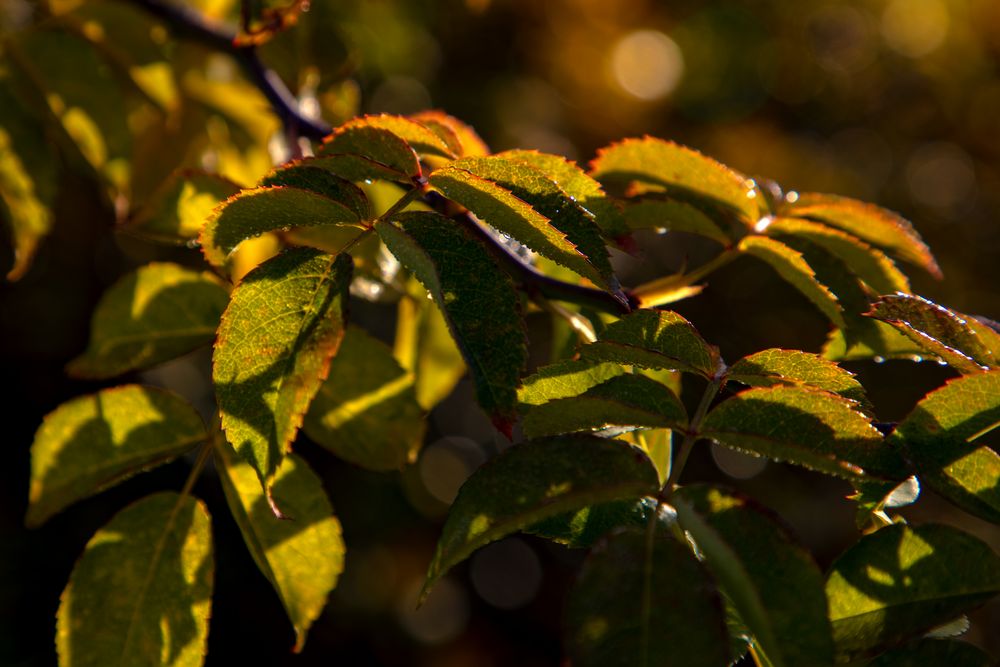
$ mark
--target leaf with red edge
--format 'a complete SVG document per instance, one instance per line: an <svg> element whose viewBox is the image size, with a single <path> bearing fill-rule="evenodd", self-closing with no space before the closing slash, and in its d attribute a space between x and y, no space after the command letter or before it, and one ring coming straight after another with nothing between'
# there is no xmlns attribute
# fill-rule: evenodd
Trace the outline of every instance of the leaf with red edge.
<svg viewBox="0 0 1000 667"><path fill-rule="evenodd" d="M410 115L409 118L423 124L440 136L451 149L456 157L482 156L491 154L490 149L471 126L443 112L436 110L429 110Z"/></svg>
<svg viewBox="0 0 1000 667"><path fill-rule="evenodd" d="M317 150L315 164L329 170L344 179L357 182L368 180L385 180L409 183L421 176L422 172L417 155L407 142L389 130L368 125L345 125L335 130Z"/></svg>
<svg viewBox="0 0 1000 667"><path fill-rule="evenodd" d="M344 124L338 131L359 128L375 128L385 130L395 135L405 142L417 155L424 158L432 156L452 159L456 156L449 143L427 126L411 118L387 114L368 115L353 119Z"/></svg>

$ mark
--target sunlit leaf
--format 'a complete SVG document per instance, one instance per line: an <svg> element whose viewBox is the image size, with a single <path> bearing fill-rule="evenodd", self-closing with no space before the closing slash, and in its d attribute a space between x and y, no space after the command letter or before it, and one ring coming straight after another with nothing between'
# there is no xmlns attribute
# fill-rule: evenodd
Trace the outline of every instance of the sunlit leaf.
<svg viewBox="0 0 1000 667"><path fill-rule="evenodd" d="M340 178L323 168L315 165L313 159L305 159L286 164L274 170L259 183L260 186L287 186L309 191L341 203L355 214L359 220L368 220L372 215L371 206L364 192L350 181Z"/></svg>
<svg viewBox="0 0 1000 667"><path fill-rule="evenodd" d="M127 230L153 240L178 244L186 244L197 238L201 229L219 204L239 192L240 188L236 183L217 175L197 170L186 169L174 172L157 190L126 225Z"/></svg>
<svg viewBox="0 0 1000 667"><path fill-rule="evenodd" d="M815 273L799 252L780 242L763 236L752 235L743 238L737 247L740 251L761 259L771 266L782 278L805 296L838 327L845 327L842 310L836 295L816 279Z"/></svg>
<svg viewBox="0 0 1000 667"><path fill-rule="evenodd" d="M835 561L828 575L826 588L835 643L839 653L851 655L892 645L926 631L980 605L1000 591L1000 558L982 541L957 529L941 525L908 526L896 523L864 537Z"/></svg>
<svg viewBox="0 0 1000 667"><path fill-rule="evenodd" d="M899 479L906 477L903 464L897 453L885 443L881 434L864 415L856 411L856 403L822 390L799 387L777 386L751 389L725 400L710 412L702 424L701 435L730 447L850 479L870 475Z"/></svg>
<svg viewBox="0 0 1000 667"><path fill-rule="evenodd" d="M990 656L972 644L963 641L932 639L923 639L915 643L886 652L869 663L867 667L927 667L931 665L946 665L950 667L990 667L994 665Z"/></svg>
<svg viewBox="0 0 1000 667"><path fill-rule="evenodd" d="M473 376L478 402L501 429L509 429L516 417L516 390L527 356L524 326L516 293L509 277L496 265L486 249L470 234L447 218L431 212L408 212L393 218L397 224L379 221L375 227L386 246L423 284L444 314L450 330Z"/></svg>
<svg viewBox="0 0 1000 667"><path fill-rule="evenodd" d="M405 141L389 130L362 124L340 127L324 140L324 144L317 150L317 164L329 169L340 177L353 181L374 180L378 179L395 181L410 182L422 174L417 154Z"/></svg>
<svg viewBox="0 0 1000 667"><path fill-rule="evenodd" d="M672 391L663 385L645 376L628 374L612 378L588 389L581 395L557 399L530 408L521 426L526 436L537 437L575 431L598 429L608 426L640 426L658 428L684 428L688 420L683 405Z"/></svg>
<svg viewBox="0 0 1000 667"><path fill-rule="evenodd" d="M664 201L648 200L627 206L624 213L627 224L632 229L660 229L695 234L709 238L725 246L731 243L729 237L704 213L695 207L680 201Z"/></svg>
<svg viewBox="0 0 1000 667"><path fill-rule="evenodd" d="M796 350L768 349L748 356L741 359L731 366L728 378L745 385L765 387L784 384L796 385L800 384L820 388L855 401L868 410L871 406L865 394L864 387L854 378L853 374L832 362L817 355Z"/></svg>
<svg viewBox="0 0 1000 667"><path fill-rule="evenodd" d="M56 645L60 667L98 667L131 664L189 667L201 666L206 650L214 570L210 516L202 503L191 497L163 491L138 501L118 513L92 537L75 566L62 596L57 617Z"/></svg>
<svg viewBox="0 0 1000 667"><path fill-rule="evenodd" d="M478 156L487 155L491 153L490 149L471 126L441 111L430 110L419 112L408 117L427 127L437 134L457 157Z"/></svg>
<svg viewBox="0 0 1000 667"><path fill-rule="evenodd" d="M729 650L721 600L709 575L687 546L678 542L668 531L633 529L611 534L593 549L582 568L567 604L568 648L574 664L583 667L722 667L729 664Z"/></svg>
<svg viewBox="0 0 1000 667"><path fill-rule="evenodd" d="M157 388L126 385L79 397L63 404L46 416L31 445L31 476L26 524L36 527L71 504L109 487L137 473L168 462L206 439L206 431L201 418L191 405L176 395Z"/></svg>
<svg viewBox="0 0 1000 667"><path fill-rule="evenodd" d="M253 468L235 456L227 443L217 439L215 449L216 464L229 507L244 537L245 542L254 560L275 589L296 631L296 651L301 650L309 628L319 615L343 568L345 550L340 527L319 478L302 459L293 454L284 458L275 476L272 492L275 501L290 518L282 520L273 514Z"/></svg>
<svg viewBox="0 0 1000 667"><path fill-rule="evenodd" d="M620 364L595 362L583 360L563 360L540 368L532 375L525 378L521 387L518 391L518 397L521 404L535 406L552 400L576 396L597 385L626 372Z"/></svg>
<svg viewBox="0 0 1000 667"><path fill-rule="evenodd" d="M649 368L664 368L698 373L706 377L713 377L718 370L719 364L718 350L705 342L691 324L678 314L671 311L639 310L606 327L597 342L581 347L581 357L596 361L609 361Z"/></svg>
<svg viewBox="0 0 1000 667"><path fill-rule="evenodd" d="M422 298L402 298L399 303L394 354L401 365L415 376L415 392L418 403L428 411L449 395L466 371L463 357L449 331L447 322L434 301Z"/></svg>
<svg viewBox="0 0 1000 667"><path fill-rule="evenodd" d="M387 346L359 328L353 326L348 329L336 356L331 362L328 376L317 393L306 416L303 428L308 436L344 459L373 470L397 469L414 460L422 444L425 427L423 411L416 399L413 376L400 367Z"/></svg>
<svg viewBox="0 0 1000 667"><path fill-rule="evenodd" d="M395 135L404 141L419 157L436 156L450 159L457 156L447 142L431 129L416 120L401 116L385 114L368 115L353 119L337 130L347 130L356 128L369 127L385 130Z"/></svg>
<svg viewBox="0 0 1000 667"><path fill-rule="evenodd" d="M70 375L87 378L105 378L148 367L173 359L213 341L220 318L228 302L228 290L211 274L168 263L153 263L144 266L120 279L105 292L93 313L88 349L68 364L67 371Z"/></svg>
<svg viewBox="0 0 1000 667"><path fill-rule="evenodd" d="M269 485L302 422L303 417L326 375L343 336L352 264L348 255L331 256L309 248L294 248L274 257L249 273L233 292L231 301L223 316L213 356L213 380L225 435L240 456L254 467L262 482Z"/></svg>
<svg viewBox="0 0 1000 667"><path fill-rule="evenodd" d="M917 467L919 478L929 487L967 511L996 523L1000 523L1000 455L987 445L975 441L1000 425L1000 370L955 379L927 395L895 430L891 439L894 444L905 447L908 455Z"/></svg>
<svg viewBox="0 0 1000 667"><path fill-rule="evenodd" d="M638 498L658 491L656 472L643 451L623 442L586 435L568 435L531 441L511 447L475 472L463 485L451 508L426 578L425 593L446 572L482 546L548 518L603 502Z"/></svg>
<svg viewBox="0 0 1000 667"><path fill-rule="evenodd" d="M606 185L624 188L635 182L664 189L671 194L697 201L706 201L733 211L747 224L755 223L758 216L758 206L753 196L753 184L740 174L692 149L670 142L648 136L641 139L627 139L600 150L596 159L591 162L591 175Z"/></svg>

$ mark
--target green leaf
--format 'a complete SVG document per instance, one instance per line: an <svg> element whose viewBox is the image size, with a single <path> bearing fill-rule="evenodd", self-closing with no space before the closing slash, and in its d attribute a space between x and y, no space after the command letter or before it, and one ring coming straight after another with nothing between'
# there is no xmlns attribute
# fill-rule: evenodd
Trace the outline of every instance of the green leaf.
<svg viewBox="0 0 1000 667"><path fill-rule="evenodd" d="M443 313L453 336L473 376L478 402L501 429L508 429L516 418L516 390L527 356L524 325L517 296L510 278L496 264L485 248L468 232L443 216L429 212L408 212L395 217L397 225L382 221L376 223L375 227L381 239L402 264L411 270L429 292Z"/></svg>
<svg viewBox="0 0 1000 667"><path fill-rule="evenodd" d="M197 239L202 228L218 205L240 191L239 185L223 177L198 170L186 169L173 172L167 180L158 187L148 202L144 204L124 228L128 231L156 241L181 245Z"/></svg>
<svg viewBox="0 0 1000 667"><path fill-rule="evenodd" d="M560 398L529 409L521 427L527 437L537 437L575 431L592 430L613 426L641 426L659 428L686 428L687 416L683 405L674 393L663 385L645 376L628 374L612 378L587 390L579 396Z"/></svg>
<svg viewBox="0 0 1000 667"><path fill-rule="evenodd" d="M930 251L910 222L893 212L874 205L839 196L804 192L793 202L785 205L780 211L782 215L816 220L845 231L877 246L884 248L899 257L920 266L936 277L941 278L940 269Z"/></svg>
<svg viewBox="0 0 1000 667"><path fill-rule="evenodd" d="M1000 457L990 446L975 444L978 439L1000 425L1000 370L955 379L927 395L895 430L890 441L896 445L904 447L917 469L920 479L928 486L963 509L995 523L1000 523Z"/></svg>
<svg viewBox="0 0 1000 667"><path fill-rule="evenodd" d="M106 378L149 367L178 357L213 341L220 318L228 302L228 290L210 273L196 271L171 263L152 263L126 275L108 289L102 297L93 314L89 344L85 352L68 364L67 371L70 375L85 378Z"/></svg>
<svg viewBox="0 0 1000 667"><path fill-rule="evenodd" d="M868 664L868 667L925 667L933 665L946 665L950 667L992 667L994 664L991 657L975 646L962 641L933 639L922 639L912 644L886 652Z"/></svg>
<svg viewBox="0 0 1000 667"><path fill-rule="evenodd" d="M846 361L898 359L921 361L928 355L920 346L888 324L878 321L869 319L865 325L851 320L848 337L843 329L833 329L822 349L822 356L833 361Z"/></svg>
<svg viewBox="0 0 1000 667"><path fill-rule="evenodd" d="M451 146L431 129L419 121L401 116L386 114L378 114L365 116L353 119L340 128L347 129L371 127L391 132L402 140L419 156L425 157L433 156L451 159L457 157Z"/></svg>
<svg viewBox="0 0 1000 667"><path fill-rule="evenodd" d="M358 327L350 326L335 357L331 362L328 376L313 400L302 426L308 436L343 459L373 470L397 469L414 461L422 444L425 429L424 414L416 399L413 376L400 366L387 346Z"/></svg>
<svg viewBox="0 0 1000 667"><path fill-rule="evenodd" d="M741 359L730 367L728 379L753 387L766 387L785 384L794 385L804 385L825 390L856 402L867 411L871 410L864 388L855 378L853 374L834 363L817 355L796 350L768 349L750 355Z"/></svg>
<svg viewBox="0 0 1000 667"><path fill-rule="evenodd" d="M721 599L709 575L687 547L676 540L665 530L631 529L612 534L593 549L583 566L567 603L568 649L574 664L580 667L723 667L729 664L729 649Z"/></svg>
<svg viewBox="0 0 1000 667"><path fill-rule="evenodd" d="M865 536L835 561L828 575L826 588L835 643L840 654L854 655L887 647L926 631L980 605L1000 591L1000 558L982 541L957 529L941 525L910 526L895 524Z"/></svg>
<svg viewBox="0 0 1000 667"><path fill-rule="evenodd" d="M600 503L585 507L576 511L552 517L522 529L522 532L529 533L572 548L589 548L602 537L614 529L626 527L640 528L646 526L650 516L657 508L657 501L653 498L648 497L637 500L629 500Z"/></svg>
<svg viewBox="0 0 1000 667"><path fill-rule="evenodd" d="M665 201L647 200L628 206L623 214L630 229L662 229L695 234L709 238L725 246L730 246L731 239L704 213L695 207L680 201Z"/></svg>
<svg viewBox="0 0 1000 667"><path fill-rule="evenodd" d="M966 317L918 296L899 294L890 296L884 296L874 303L868 315L892 326L911 339L924 350L938 356L961 373L974 373L998 366L997 360L976 331L968 325Z"/></svg>
<svg viewBox="0 0 1000 667"><path fill-rule="evenodd" d="M354 125L348 124L337 129L324 140L324 144L316 152L317 159L313 164L327 168L340 177L350 181L387 180L408 183L421 176L421 168L416 153L404 140L389 130L368 125Z"/></svg>
<svg viewBox="0 0 1000 667"><path fill-rule="evenodd" d="M636 182L648 186L662 188L672 195L719 205L736 213L744 223L754 225L759 215L753 183L745 177L722 164L694 150L674 143L651 137L639 139L626 139L599 150L597 158L591 162L591 175L604 184L625 188Z"/></svg>
<svg viewBox="0 0 1000 667"><path fill-rule="evenodd" d="M205 258L212 265L220 268L224 266L229 255L244 241L272 231L286 231L294 227L340 224L361 227L361 219L349 206L321 194L297 187L262 187L244 191L232 198L212 217L202 229L199 238Z"/></svg>
<svg viewBox="0 0 1000 667"><path fill-rule="evenodd" d="M207 437L201 417L187 402L172 393L156 388L126 385L79 397L63 404L46 416L31 445L31 476L26 524L34 528L71 504L109 487L137 473L169 461L192 448Z"/></svg>
<svg viewBox="0 0 1000 667"><path fill-rule="evenodd" d="M436 304L422 295L418 297L405 297L399 300L394 355L403 367L415 376L415 392L418 404L428 411L449 395L467 370L463 358L449 331L447 322Z"/></svg>
<svg viewBox="0 0 1000 667"><path fill-rule="evenodd" d="M251 554L261 571L274 587L296 631L295 652L302 650L308 629L319 616L343 569L345 550L341 530L321 481L304 460L292 454L284 458L276 474L272 491L275 501L290 516L286 521L274 516L253 468L235 457L229 445L217 439L215 449L215 460L227 502Z"/></svg>
<svg viewBox="0 0 1000 667"><path fill-rule="evenodd" d="M522 406L536 406L552 400L580 395L591 388L613 378L624 374L625 370L621 365L614 363L606 363L583 360L563 360L540 368L532 375L524 379L521 387L518 391L518 399Z"/></svg>
<svg viewBox="0 0 1000 667"><path fill-rule="evenodd" d="M856 411L856 404L838 395L817 389L777 386L751 389L725 400L710 412L702 424L701 436L713 439L723 445L780 461L786 461L825 473L852 479L872 475L894 479L905 478L904 466L897 453L884 442L880 433L865 416Z"/></svg>
<svg viewBox="0 0 1000 667"><path fill-rule="evenodd" d="M842 328L846 326L841 308L836 295L816 279L815 273L799 252L776 240L761 236L754 235L745 237L740 241L738 248L741 252L754 256L766 262L787 282L793 286L811 301L837 326Z"/></svg>
<svg viewBox="0 0 1000 667"><path fill-rule="evenodd" d="M157 665L173 667L196 667L202 664L206 650L214 570L210 518L204 504L191 497L163 491L140 500L121 511L92 537L75 566L62 596L57 616L56 644L60 667L105 667L109 665Z"/></svg>
<svg viewBox="0 0 1000 667"><path fill-rule="evenodd" d="M820 247L842 260L853 273L880 294L889 294L897 292L909 293L910 287L908 279L885 254L854 236L834 228L806 220L795 218L775 218L766 229L766 234L774 236L789 236L804 239Z"/></svg>
<svg viewBox="0 0 1000 667"><path fill-rule="evenodd" d="M349 255L331 256L309 248L294 248L270 259L249 273L234 291L229 305L223 316L213 356L213 380L226 438L240 455L254 467L265 486L269 487L282 458L291 445L309 405L325 377L343 336L352 265Z"/></svg>
<svg viewBox="0 0 1000 667"><path fill-rule="evenodd" d="M488 155L492 152L471 126L449 115L437 110L426 110L409 116L409 118L416 121L430 129L441 137L455 155L459 157Z"/></svg>
<svg viewBox="0 0 1000 667"><path fill-rule="evenodd" d="M463 485L450 510L424 585L424 596L439 578L482 546L548 518L607 501L634 499L657 492L659 488L655 469L643 451L624 442L587 435L567 435L558 437L529 441L511 447L475 472Z"/></svg>
<svg viewBox="0 0 1000 667"><path fill-rule="evenodd" d="M626 224L621 211L614 201L608 197L599 183L588 175L576 163L561 156L530 150L508 150L498 155L504 159L533 167L541 172L571 198L581 206L594 215L595 221L607 237L613 241L629 234L630 230Z"/></svg>
<svg viewBox="0 0 1000 667"><path fill-rule="evenodd" d="M304 159L278 167L267 176L260 181L259 186L287 186L319 194L342 204L355 214L358 220L369 220L372 216L371 205L364 191L349 181L335 175L326 169L314 165L312 159Z"/></svg>
<svg viewBox="0 0 1000 667"><path fill-rule="evenodd" d="M800 665L833 665L833 647L822 573L807 551L792 540L772 513L743 496L714 487L700 485L681 488L674 496L680 525L691 534L708 567L771 662L776 667L794 667Z"/></svg>
<svg viewBox="0 0 1000 667"><path fill-rule="evenodd" d="M720 361L717 349L704 341L690 322L673 311L638 310L607 326L597 342L582 347L580 351L583 358L595 361L607 361L638 366L644 368L660 368L686 371L700 374L711 379L719 369Z"/></svg>

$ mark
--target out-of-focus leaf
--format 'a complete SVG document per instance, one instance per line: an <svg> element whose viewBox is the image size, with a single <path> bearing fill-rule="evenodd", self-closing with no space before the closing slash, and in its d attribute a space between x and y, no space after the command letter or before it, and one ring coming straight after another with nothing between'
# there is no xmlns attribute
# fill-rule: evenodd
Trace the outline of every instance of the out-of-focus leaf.
<svg viewBox="0 0 1000 667"><path fill-rule="evenodd" d="M314 159L304 159L280 166L259 182L261 186L287 186L309 191L326 197L342 204L355 213L359 220L369 220L372 216L371 206L366 195L359 187L321 167L313 165Z"/></svg>
<svg viewBox="0 0 1000 667"><path fill-rule="evenodd" d="M348 124L335 130L318 150L316 164L330 170L342 178L352 181L379 180L399 181L408 183L422 174L417 154L404 140L389 130L368 125L352 125Z"/></svg>
<svg viewBox="0 0 1000 667"><path fill-rule="evenodd" d="M994 664L990 656L975 646L963 641L932 639L922 639L912 644L886 652L869 663L867 667L928 667L932 665L946 665L950 667L990 667Z"/></svg>
<svg viewBox="0 0 1000 667"><path fill-rule="evenodd" d="M252 465L265 486L269 487L283 457L288 450L343 338L352 265L349 255L330 256L310 248L295 248L276 256L250 272L233 292L230 304L223 315L213 356L213 380L226 438L240 456Z"/></svg>
<svg viewBox="0 0 1000 667"><path fill-rule="evenodd" d="M828 618L823 576L810 554L790 537L771 513L742 495L708 486L686 486L674 495L680 525L692 535L710 570L771 662L775 667L805 665L833 665L833 644Z"/></svg>
<svg viewBox="0 0 1000 667"><path fill-rule="evenodd" d="M197 238L201 229L219 204L239 192L240 186L224 177L197 170L185 169L174 172L157 190L126 225L125 229L156 241L179 244L186 244Z"/></svg>
<svg viewBox="0 0 1000 667"><path fill-rule="evenodd" d="M852 235L835 228L806 220L795 218L775 218L765 230L768 235L791 236L804 239L821 247L840 259L861 279L879 294L889 294L897 292L909 293L910 287L908 279L884 253Z"/></svg>
<svg viewBox="0 0 1000 667"><path fill-rule="evenodd" d="M768 349L748 356L741 359L731 366L728 379L750 386L766 387L783 384L804 385L815 387L837 394L857 402L862 407L870 411L871 406L866 396L864 388L855 378L853 374L832 362L817 355L796 350Z"/></svg>
<svg viewBox="0 0 1000 667"><path fill-rule="evenodd" d="M977 445L975 441L1000 425L1000 370L955 379L927 395L895 430L890 441L896 445L904 447L917 468L920 480L963 509L995 523L1000 523L1000 455L987 445Z"/></svg>
<svg viewBox="0 0 1000 667"><path fill-rule="evenodd" d="M583 360L564 360L539 368L535 374L525 378L517 396L522 406L536 406L548 401L580 395L589 389L606 381L625 373L625 369L619 364L594 362Z"/></svg>
<svg viewBox="0 0 1000 667"><path fill-rule="evenodd" d="M841 307L835 294L816 279L815 273L799 252L780 242L763 236L753 235L742 238L738 246L740 251L758 258L766 262L785 280L805 296L838 327L844 327L845 323Z"/></svg>
<svg viewBox="0 0 1000 667"><path fill-rule="evenodd" d="M839 654L853 655L886 647L919 634L980 605L1000 591L1000 558L982 541L957 529L941 525L908 526L897 523L867 535L838 558L828 575L826 589L835 643Z"/></svg>
<svg viewBox="0 0 1000 667"><path fill-rule="evenodd" d="M607 361L638 366L645 368L661 368L694 372L709 378L713 377L719 369L719 358L717 349L707 344L689 322L678 314L670 311L638 310L607 327L598 341L581 348L581 357L596 361Z"/></svg>
<svg viewBox="0 0 1000 667"><path fill-rule="evenodd" d="M402 298L399 303L394 354L401 365L415 375L415 392L418 404L428 411L449 395L466 371L462 355L448 329L447 322L435 302L422 298Z"/></svg>
<svg viewBox="0 0 1000 667"><path fill-rule="evenodd" d="M501 430L508 430L516 417L516 390L527 356L524 325L517 296L510 278L496 264L485 248L470 234L447 218L431 212L407 212L393 219L399 225L384 221L377 222L375 228L388 248L423 284L444 314L454 338L473 376L478 402Z"/></svg>
<svg viewBox="0 0 1000 667"><path fill-rule="evenodd" d="M207 223L202 229L199 239L205 259L215 267L223 267L227 259L241 242L271 231L288 230L294 227L340 224L360 227L361 222L356 212L343 203L314 192L293 187L262 187L244 191L228 200Z"/></svg>
<svg viewBox="0 0 1000 667"><path fill-rule="evenodd" d="M344 459L372 470L397 469L414 460L422 444L425 427L422 409L416 400L413 375L401 368L388 347L359 328L353 326L348 329L337 355L331 362L328 376L317 393L306 416L303 428L308 436Z"/></svg>
<svg viewBox="0 0 1000 667"><path fill-rule="evenodd" d="M151 495L123 509L92 537L76 564L62 595L57 617L56 645L60 667L103 667L113 664L153 664L174 667L196 667L202 664L206 650L214 569L210 518L204 505L193 497L164 492Z"/></svg>
<svg viewBox="0 0 1000 667"><path fill-rule="evenodd" d="M706 215L695 207L680 201L665 201L650 200L627 206L624 213L626 221L630 229L661 229L695 234L709 238L725 246L731 243L729 237Z"/></svg>
<svg viewBox="0 0 1000 667"><path fill-rule="evenodd" d="M429 110L414 114L408 117L427 127L437 134L449 147L456 157L483 156L491 153L489 148L471 126L443 112L434 110Z"/></svg>
<svg viewBox="0 0 1000 667"><path fill-rule="evenodd" d="M90 339L87 350L68 364L67 372L75 377L94 378L113 377L132 370L143 369L180 356L212 341L229 297L227 289L211 273L195 271L172 263L152 263L126 275L108 289L96 307L92 318Z"/></svg>
<svg viewBox="0 0 1000 667"><path fill-rule="evenodd" d="M940 269L930 251L910 222L893 212L877 206L848 198L825 194L803 193L792 203L786 204L781 211L782 215L816 220L843 230L868 242L886 249L893 254L922 267L936 277L941 278Z"/></svg>
<svg viewBox="0 0 1000 667"><path fill-rule="evenodd" d="M463 485L451 508L426 578L424 596L445 572L482 546L548 518L604 502L639 498L658 491L656 471L643 451L624 442L587 435L567 435L525 442L508 449L475 472Z"/></svg>
<svg viewBox="0 0 1000 667"><path fill-rule="evenodd" d="M868 315L894 327L912 340L924 350L938 356L961 373L974 373L998 366L997 360L973 328L968 325L965 317L918 296L898 294L883 297L874 303Z"/></svg>
<svg viewBox="0 0 1000 667"><path fill-rule="evenodd" d="M63 404L46 416L31 445L31 476L26 524L33 527L40 525L53 515L75 502L116 484L137 473L169 461L207 439L205 427L198 413L183 399L164 390L127 384L80 397Z"/></svg>
<svg viewBox="0 0 1000 667"><path fill-rule="evenodd" d="M738 450L746 451L780 461L786 461L822 472L851 479L863 478L867 475L897 479L905 478L904 465L898 454L885 443L881 434L864 415L856 411L855 402L822 390L803 387L777 386L747 390L722 402L710 412L702 424L701 435Z"/></svg>
<svg viewBox="0 0 1000 667"><path fill-rule="evenodd" d="M723 206L738 215L744 223L751 225L757 221L758 209L752 184L747 178L716 161L694 150L674 143L651 137L639 139L626 139L599 150L597 157L591 164L591 175L606 185L622 188L630 186L634 182L663 189L676 196Z"/></svg>
<svg viewBox="0 0 1000 667"><path fill-rule="evenodd" d="M285 457L276 473L272 493L276 503L288 514L289 520L278 519L272 512L253 468L236 457L227 443L217 438L214 451L216 464L229 507L242 533L249 551L262 572L274 587L296 631L296 652L302 649L309 628L319 615L343 568L345 549L339 524L320 480L305 461L293 454Z"/></svg>
<svg viewBox="0 0 1000 667"><path fill-rule="evenodd" d="M264 45L279 33L292 27L297 23L301 13L308 10L310 3L306 0L253 0L242 5L241 26L237 35L233 42L235 46L243 47Z"/></svg>
<svg viewBox="0 0 1000 667"><path fill-rule="evenodd" d="M657 501L653 498L648 497L638 500L628 500L607 502L588 506L576 511L552 517L525 528L522 531L574 548L589 548L602 537L617 528L638 528L645 527L651 513L657 510Z"/></svg>
<svg viewBox="0 0 1000 667"><path fill-rule="evenodd" d="M585 561L569 599L567 612L568 648L574 664L583 667L722 667L729 664L729 650L721 600L712 579L687 546L677 541L665 530L645 530L633 528L612 534L596 546Z"/></svg>
<svg viewBox="0 0 1000 667"><path fill-rule="evenodd" d="M558 399L530 408L522 424L523 431L529 438L575 431L598 429L608 426L641 426L657 428L684 428L687 423L687 416L683 405L674 393L662 384L644 376L627 374L612 378L588 389L580 395Z"/></svg>

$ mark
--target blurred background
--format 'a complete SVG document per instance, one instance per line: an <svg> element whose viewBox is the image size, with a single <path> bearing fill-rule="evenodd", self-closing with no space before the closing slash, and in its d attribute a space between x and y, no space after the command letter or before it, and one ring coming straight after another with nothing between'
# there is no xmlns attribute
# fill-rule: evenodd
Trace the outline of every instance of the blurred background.
<svg viewBox="0 0 1000 667"><path fill-rule="evenodd" d="M1000 320L1000 4L993 0L718 1L590 0L314 0L295 28L262 47L262 56L315 111L335 125L359 112L407 113L438 107L471 124L494 150L518 147L560 153L586 164L599 148L623 137L651 134L692 146L753 177L774 179L786 190L831 192L873 201L912 220L940 260L944 282L910 269L916 292L961 311ZM559 665L562 604L582 554L531 538L510 538L484 549L445 579L420 611L413 606L447 506L467 474L505 445L473 403L466 380L431 415L427 444L418 464L399 474L372 474L339 462L307 441L297 447L323 475L349 545L345 573L300 656L290 655L294 637L278 600L244 549L215 479L205 473L195 489L212 510L216 535L216 590L207 664L304 665ZM0 284L0 317L6 446L0 491L0 665L53 665L54 616L60 591L86 541L118 508L156 488L180 488L189 465L179 461L77 505L36 531L21 528L27 496L28 447L42 416L70 397L102 385L67 380L62 367L86 345L90 313L103 290L129 267L154 257L190 261L189 250L152 251L114 233L115 212L85 179L61 169L53 232L21 282ZM759 349L781 346L819 351L829 326L808 303L753 260L741 260L712 275L705 293L676 305L729 360ZM856 535L846 484L704 446L697 450L684 478L731 483L777 509L825 568ZM899 421L922 395L953 375L934 363L847 363L866 385L882 421ZM615 256L624 282L630 286L704 260L708 249L693 238L670 234L641 237L642 257ZM207 351L131 379L180 389L210 411ZM972 531L1000 550L1000 532L927 495L904 514L917 521L943 521ZM993 602L975 616L970 639L1000 657L1000 604ZM393 307L358 302L357 318L380 336L391 335ZM35 3L3 0L4 30L14 31L44 13ZM199 0L190 4L214 18L231 20L234 9L228 0ZM128 3L107 1L106 12L126 12Z"/></svg>

